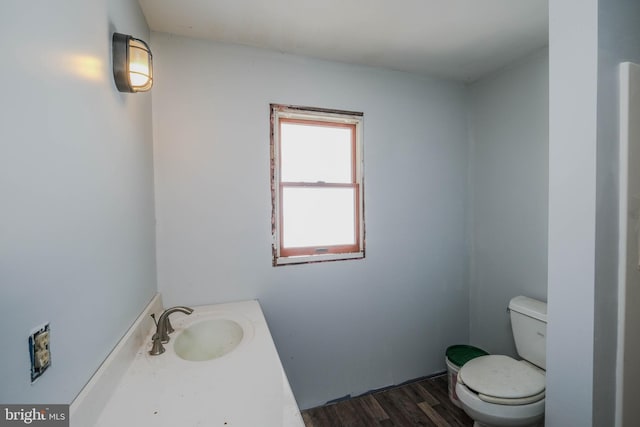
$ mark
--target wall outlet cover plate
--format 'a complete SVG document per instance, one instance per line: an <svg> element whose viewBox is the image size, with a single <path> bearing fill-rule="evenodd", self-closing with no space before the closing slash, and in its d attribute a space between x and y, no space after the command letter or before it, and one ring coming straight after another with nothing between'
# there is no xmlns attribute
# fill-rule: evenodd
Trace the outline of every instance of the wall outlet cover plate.
<svg viewBox="0 0 640 427"><path fill-rule="evenodd" d="M30 366L30 375L32 384L42 375L51 364L50 350L49 346L50 334L50 326L48 322L38 328L34 329L30 335L28 340L29 344Z"/></svg>

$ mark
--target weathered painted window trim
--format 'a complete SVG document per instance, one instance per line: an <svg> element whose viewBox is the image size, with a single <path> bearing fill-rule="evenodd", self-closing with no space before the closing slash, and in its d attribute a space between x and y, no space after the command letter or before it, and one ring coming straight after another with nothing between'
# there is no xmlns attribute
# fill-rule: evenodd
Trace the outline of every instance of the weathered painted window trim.
<svg viewBox="0 0 640 427"><path fill-rule="evenodd" d="M270 141L271 151L271 184L272 206L272 257L274 266L364 258L365 254L364 199L363 134L363 114L358 112L325 109L275 104L271 104L271 115L270 119L271 129ZM282 248L282 235L281 194L284 186L311 187L346 187L355 189L355 245L333 245L320 247L290 248ZM311 183L283 183L280 178L280 127L282 122L297 122L336 127L346 127L352 129L352 180L351 184Z"/></svg>

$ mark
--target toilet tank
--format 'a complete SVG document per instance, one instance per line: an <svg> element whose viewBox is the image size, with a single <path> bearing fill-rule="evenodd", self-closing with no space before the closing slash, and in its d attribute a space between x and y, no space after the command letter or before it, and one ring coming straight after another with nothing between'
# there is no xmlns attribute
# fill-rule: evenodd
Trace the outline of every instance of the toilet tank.
<svg viewBox="0 0 640 427"><path fill-rule="evenodd" d="M546 370L546 337L547 315L547 303L523 296L517 296L512 299L509 304L509 309L513 334L517 352L521 358L528 361L541 368Z"/></svg>

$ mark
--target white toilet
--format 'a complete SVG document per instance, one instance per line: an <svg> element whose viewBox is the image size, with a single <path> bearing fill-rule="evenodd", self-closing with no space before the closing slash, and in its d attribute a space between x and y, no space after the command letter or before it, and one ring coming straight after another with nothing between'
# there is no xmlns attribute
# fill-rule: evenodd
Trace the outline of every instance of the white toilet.
<svg viewBox="0 0 640 427"><path fill-rule="evenodd" d="M474 427L513 426L540 426L544 425L545 395L547 304L521 295L512 299L509 304L512 329L517 352L525 360L518 360L502 355L494 355L482 356L471 360L462 366L457 377L456 393L466 413L475 421Z"/></svg>

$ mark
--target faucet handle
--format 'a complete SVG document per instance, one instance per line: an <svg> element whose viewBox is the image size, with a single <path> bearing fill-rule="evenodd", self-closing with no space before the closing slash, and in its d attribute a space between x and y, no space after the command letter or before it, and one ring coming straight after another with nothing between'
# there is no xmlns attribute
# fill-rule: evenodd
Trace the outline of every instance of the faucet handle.
<svg viewBox="0 0 640 427"><path fill-rule="evenodd" d="M155 333L152 338L152 348L149 352L149 354L153 355L157 355L161 354L165 352L165 349L161 342L160 338L158 334L159 333Z"/></svg>
<svg viewBox="0 0 640 427"><path fill-rule="evenodd" d="M166 333L167 334L173 333L175 330L172 326L168 317L165 320L165 326L164 330ZM149 315L153 318L156 329L158 326L158 322L156 318L154 313L153 313Z"/></svg>
<svg viewBox="0 0 640 427"><path fill-rule="evenodd" d="M165 330L167 334L170 334L174 332L175 330L172 326L169 317L167 317L165 323Z"/></svg>

